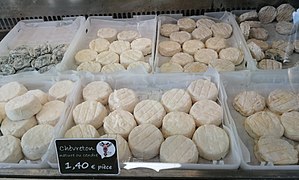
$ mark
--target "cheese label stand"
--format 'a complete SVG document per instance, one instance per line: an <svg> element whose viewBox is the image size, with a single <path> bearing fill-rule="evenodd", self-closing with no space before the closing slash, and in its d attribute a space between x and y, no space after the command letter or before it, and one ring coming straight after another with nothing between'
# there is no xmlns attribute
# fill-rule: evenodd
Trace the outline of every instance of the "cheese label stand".
<svg viewBox="0 0 299 180"><path fill-rule="evenodd" d="M56 147L59 170L60 174L89 174L114 175L118 175L120 171L117 152L116 139L98 138L96 139L56 139L55 142Z"/></svg>

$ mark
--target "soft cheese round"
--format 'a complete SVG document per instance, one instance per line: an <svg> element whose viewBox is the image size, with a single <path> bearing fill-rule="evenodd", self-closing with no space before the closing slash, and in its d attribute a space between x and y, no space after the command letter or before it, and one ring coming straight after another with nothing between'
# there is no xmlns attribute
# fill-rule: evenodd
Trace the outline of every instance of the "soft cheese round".
<svg viewBox="0 0 299 180"><path fill-rule="evenodd" d="M163 41L159 43L158 48L159 53L163 56L171 57L172 56L176 54L177 53L181 52L182 48L181 50L181 45L179 43L172 41Z"/></svg>
<svg viewBox="0 0 299 180"><path fill-rule="evenodd" d="M266 41L267 40L269 35L267 30L264 28L250 28L249 38L253 38Z"/></svg>
<svg viewBox="0 0 299 180"><path fill-rule="evenodd" d="M43 105L48 102L48 94L43 91L39 89L33 89L35 90L30 90L27 92L25 93L30 94L31 94L37 97L40 101L42 105Z"/></svg>
<svg viewBox="0 0 299 180"><path fill-rule="evenodd" d="M292 14L295 10L295 9L292 5L288 4L281 4L281 5L277 7L277 14L276 19L278 22L283 21L291 21L293 17L292 18Z"/></svg>
<svg viewBox="0 0 299 180"><path fill-rule="evenodd" d="M244 55L242 51L239 49L234 47L230 47L228 48L222 49L219 53L219 58L222 59L228 60L232 62L234 65L238 65L242 63L244 59Z"/></svg>
<svg viewBox="0 0 299 180"><path fill-rule="evenodd" d="M138 70L143 69L142 72L145 72L150 73L152 70L150 64L142 61L138 61L136 62L130 63L127 68L128 71L137 71L135 70L140 71Z"/></svg>
<svg viewBox="0 0 299 180"><path fill-rule="evenodd" d="M211 38L213 34L211 29L209 27L205 26L201 26L193 30L191 34L193 39L197 39L203 42L204 42L209 38Z"/></svg>
<svg viewBox="0 0 299 180"><path fill-rule="evenodd" d="M138 98L135 92L131 89L125 88L120 88L122 89L114 90L115 91L110 94L108 101L110 110L122 109L128 111L132 113L136 104L139 102Z"/></svg>
<svg viewBox="0 0 299 180"><path fill-rule="evenodd" d="M269 109L273 112L280 114L290 111L297 110L299 109L299 104L297 96L292 92L288 90L285 90L277 89L272 91L271 91L269 95L268 94L267 102L266 102Z"/></svg>
<svg viewBox="0 0 299 180"><path fill-rule="evenodd" d="M160 33L162 36L169 37L171 33L176 32L180 31L179 30L179 26L176 24L162 24L160 29Z"/></svg>
<svg viewBox="0 0 299 180"><path fill-rule="evenodd" d="M251 10L253 11L246 12L240 15L238 19L240 23L241 22L250 20L254 20L258 19L258 14L255 10Z"/></svg>
<svg viewBox="0 0 299 180"><path fill-rule="evenodd" d="M276 31L280 34L285 35L290 35L294 33L295 32L293 23L285 21L281 21L277 23L275 27Z"/></svg>
<svg viewBox="0 0 299 180"><path fill-rule="evenodd" d="M101 65L105 65L114 63L118 63L119 61L119 55L116 53L112 51L108 50L109 51L104 51L98 54L95 61L100 63Z"/></svg>
<svg viewBox="0 0 299 180"><path fill-rule="evenodd" d="M64 136L66 138L99 138L100 136L98 132L95 128L95 127L89 124L80 124L73 126L71 129L67 130Z"/></svg>
<svg viewBox="0 0 299 180"><path fill-rule="evenodd" d="M222 22L220 23L215 23L215 24L211 26L211 29L213 33L214 38L215 37L228 38L232 35L233 31L233 29L231 25L227 23Z"/></svg>
<svg viewBox="0 0 299 180"><path fill-rule="evenodd" d="M285 136L290 139L297 141L299 141L299 112L295 111L290 111L292 112L287 112L283 113L280 119L281 119L281 122L284 128L284 136Z"/></svg>
<svg viewBox="0 0 299 180"><path fill-rule="evenodd" d="M240 29L246 41L249 37L250 31L251 26L250 28L249 22L248 24L245 20L245 22L242 22L240 25Z"/></svg>
<svg viewBox="0 0 299 180"><path fill-rule="evenodd" d="M228 60L222 59L216 59L214 60L213 60L210 62L210 66L214 68L219 72L233 71L235 70L235 66L234 63Z"/></svg>
<svg viewBox="0 0 299 180"><path fill-rule="evenodd" d="M84 62L82 63L77 67L77 71L81 71L88 72L97 73L101 72L101 67L102 67L100 63L93 61L87 61L89 62Z"/></svg>
<svg viewBox="0 0 299 180"><path fill-rule="evenodd" d="M269 59L265 59L261 60L258 64L258 68L260 69L267 70L282 69L282 63L275 60Z"/></svg>
<svg viewBox="0 0 299 180"><path fill-rule="evenodd" d="M3 135L5 136L0 136L0 154L1 154L0 158L0 162L3 163L18 163L23 157L23 155L21 147L21 143L19 139L13 136L9 135Z"/></svg>
<svg viewBox="0 0 299 180"><path fill-rule="evenodd" d="M126 70L124 66L118 63L110 63L112 64L108 64L104 66L103 65L101 72L104 73L113 73Z"/></svg>
<svg viewBox="0 0 299 180"><path fill-rule="evenodd" d="M269 46L268 42L262 40L254 39L248 39L247 42L248 45L250 42L253 42L257 45L264 51L265 51L270 48L270 44Z"/></svg>
<svg viewBox="0 0 299 180"><path fill-rule="evenodd" d="M182 46L183 52L187 53L191 55L194 55L196 51L197 51L204 48L205 47L204 43L199 40L189 40L185 42L184 42Z"/></svg>
<svg viewBox="0 0 299 180"><path fill-rule="evenodd" d="M209 38L205 43L206 48L211 49L212 49L218 52L222 49L226 48L227 46L227 42L224 38L218 37L211 37L213 38Z"/></svg>
<svg viewBox="0 0 299 180"><path fill-rule="evenodd" d="M7 83L0 87L0 102L6 102L12 99L17 96L23 95L24 94L28 91L26 87L22 84L21 84L18 82L15 81Z"/></svg>
<svg viewBox="0 0 299 180"><path fill-rule="evenodd" d="M109 49L110 43L108 40L102 38L98 38L93 40L89 43L89 48L92 50L94 50L99 53L105 51Z"/></svg>
<svg viewBox="0 0 299 180"><path fill-rule="evenodd" d="M213 20L206 18L202 18L196 21L196 26L198 27L205 26L209 28L211 28L216 22L213 21Z"/></svg>
<svg viewBox="0 0 299 180"><path fill-rule="evenodd" d="M33 117L19 121L12 121L7 117L4 119L1 125L1 131L3 135L11 135L17 138L21 138L23 135L25 133L30 129L36 125L37 125L37 122L35 117L33 115Z"/></svg>
<svg viewBox="0 0 299 180"><path fill-rule="evenodd" d="M259 111L261 111L265 108L266 102L265 103L265 98L257 92L255 91L243 91L236 95L233 101L233 107L244 116L249 116Z"/></svg>
<svg viewBox="0 0 299 180"><path fill-rule="evenodd" d="M188 87L187 90L190 95L193 102L196 102L205 99L216 101L218 96L218 90L215 84L209 80L203 79L197 79L199 80L192 81Z"/></svg>
<svg viewBox="0 0 299 180"><path fill-rule="evenodd" d="M216 59L218 59L218 54L215 50L211 49L199 49L199 50L195 52L194 57L195 61L201 62L207 64L208 64L212 61Z"/></svg>
<svg viewBox="0 0 299 180"><path fill-rule="evenodd" d="M263 51L260 46L259 46L254 42L252 41L247 44L247 45L249 49L251 54L253 57L254 58L258 61L259 61L265 58L265 55Z"/></svg>
<svg viewBox="0 0 299 180"><path fill-rule="evenodd" d="M50 101L43 105L43 106L40 111L36 114L36 118L38 122L38 124L48 124L54 126L56 125L60 117L64 111L65 105L65 103L61 101L57 100L52 100L54 101Z"/></svg>
<svg viewBox="0 0 299 180"><path fill-rule="evenodd" d="M190 96L187 91L186 91L182 89L177 89L175 88L167 91L162 95L161 102L164 105L166 112L179 111L188 113L192 105L191 97Z"/></svg>
<svg viewBox="0 0 299 180"><path fill-rule="evenodd" d="M168 62L163 64L162 64L160 68L160 71L163 73L168 73L179 72L183 72L183 68L180 64L172 62Z"/></svg>
<svg viewBox="0 0 299 180"><path fill-rule="evenodd" d="M194 61L194 59L190 54L183 52L178 52L180 53L176 53L172 58L171 56L170 62L180 64L178 65L184 66L189 63Z"/></svg>
<svg viewBox="0 0 299 180"><path fill-rule="evenodd" d="M120 55L120 62L126 69L128 65L134 62L141 61L145 61L144 55L143 55L142 51L138 50L129 50L122 52Z"/></svg>
<svg viewBox="0 0 299 180"><path fill-rule="evenodd" d="M200 62L191 62L187 64L184 67L184 72L191 73L197 73L206 72L208 68L209 67L205 64Z"/></svg>
<svg viewBox="0 0 299 180"><path fill-rule="evenodd" d="M187 17L183 17L185 18L182 18L177 21L177 25L178 25L180 30L182 31L186 31L190 33L196 28L196 22L192 19Z"/></svg>
<svg viewBox="0 0 299 180"><path fill-rule="evenodd" d="M274 20L275 20L277 13L277 11L275 7L271 6L265 6L261 8L258 13L258 17L261 22L265 24L270 23Z"/></svg>
<svg viewBox="0 0 299 180"><path fill-rule="evenodd" d="M174 32L170 34L170 40L172 41L180 43L178 44L183 44L185 42L189 40L191 40L191 34L185 31L180 31L178 32Z"/></svg>
<svg viewBox="0 0 299 180"><path fill-rule="evenodd" d="M83 98L85 101L90 100L94 100L99 102L103 104L104 105L106 105L108 102L109 95L112 93L112 90L109 84L103 81L94 81L89 83L83 88L82 93Z"/></svg>
<svg viewBox="0 0 299 180"><path fill-rule="evenodd" d="M49 96L50 97L48 97L50 101L53 100L59 100L64 102L69 94L72 92L74 86L74 82L73 82L70 80L61 80L52 85L48 92Z"/></svg>
<svg viewBox="0 0 299 180"><path fill-rule="evenodd" d="M131 42L136 39L140 37L141 36L139 32L138 31L130 30L126 30L119 32L117 35L117 39L119 40Z"/></svg>
<svg viewBox="0 0 299 180"><path fill-rule="evenodd" d="M120 55L121 53L130 49L131 48L130 46L130 42L121 40L117 40L119 41L115 41L110 44L109 49L109 50L114 52Z"/></svg>
<svg viewBox="0 0 299 180"><path fill-rule="evenodd" d="M151 39L147 38L140 38L133 40L131 43L131 48L134 50L138 50L142 52L144 56L149 55L147 54L151 54L152 50L152 43Z"/></svg>
<svg viewBox="0 0 299 180"><path fill-rule="evenodd" d="M95 60L98 53L97 52L97 51L90 49L85 49L78 51L75 56L75 61L77 65L81 64L81 63Z"/></svg>
<svg viewBox="0 0 299 180"><path fill-rule="evenodd" d="M117 39L117 30L113 28L100 28L97 32L97 36L104 39L109 40L107 41L112 42Z"/></svg>

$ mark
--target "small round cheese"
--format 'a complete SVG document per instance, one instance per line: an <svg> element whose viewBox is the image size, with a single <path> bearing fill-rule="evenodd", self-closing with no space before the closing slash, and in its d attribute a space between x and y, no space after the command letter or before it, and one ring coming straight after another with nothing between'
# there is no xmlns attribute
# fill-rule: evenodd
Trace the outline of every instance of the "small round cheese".
<svg viewBox="0 0 299 180"><path fill-rule="evenodd" d="M277 49L284 51L288 54L290 55L294 53L293 52L295 48L293 44L287 41L282 40L278 40L276 41L272 41L272 47L270 48Z"/></svg>
<svg viewBox="0 0 299 180"><path fill-rule="evenodd" d="M144 72L150 73L152 70L150 65L148 65L150 64L142 61L138 61L136 62L130 63L127 68L128 71L133 71L131 72L138 71L139 71L141 68L143 73Z"/></svg>
<svg viewBox="0 0 299 180"><path fill-rule="evenodd" d="M236 95L233 101L233 107L244 116L249 116L264 109L266 105L265 98L257 92L255 91L243 91Z"/></svg>
<svg viewBox="0 0 299 180"><path fill-rule="evenodd" d="M299 112L295 111L290 111L292 112L286 112L282 114L281 118L281 122L283 126L285 131L284 132L284 136L285 136L290 139L297 141L299 141L299 124L298 126L299 120Z"/></svg>
<svg viewBox="0 0 299 180"><path fill-rule="evenodd" d="M7 117L4 119L1 125L1 131L3 135L11 135L17 138L21 138L25 132L26 132L37 124L36 118L33 115L33 117L19 121L12 121Z"/></svg>
<svg viewBox="0 0 299 180"><path fill-rule="evenodd" d="M228 60L232 62L234 65L238 65L242 63L244 59L244 55L242 51L239 49L234 47L230 47L228 48L222 49L219 53L219 58L222 59Z"/></svg>
<svg viewBox="0 0 299 180"><path fill-rule="evenodd" d="M203 42L204 42L209 38L211 38L213 34L211 29L209 27L205 26L201 26L192 31L191 36L192 34L193 39L197 39Z"/></svg>
<svg viewBox="0 0 299 180"><path fill-rule="evenodd" d="M287 90L283 90L277 89L269 93L267 100L267 105L269 109L273 112L280 114L291 111L299 109L299 105L297 95L292 92Z"/></svg>
<svg viewBox="0 0 299 180"><path fill-rule="evenodd" d="M165 115L166 115L166 111L165 111L163 106L160 102L153 100L148 100L150 99L141 101L135 106L134 111L134 115L136 120L138 124L142 124L147 123L152 124L159 128L160 128L162 124L162 120Z"/></svg>
<svg viewBox="0 0 299 180"><path fill-rule="evenodd" d="M216 59L218 59L218 54L215 50L211 49L199 49L199 50L195 52L194 57L195 61L201 62L207 64L208 64L212 61Z"/></svg>
<svg viewBox="0 0 299 180"><path fill-rule="evenodd" d="M17 138L13 136L9 135L5 135L0 137L0 154L1 154L0 158L0 162L3 163L18 163L23 157L20 140Z"/></svg>
<svg viewBox="0 0 299 180"><path fill-rule="evenodd" d="M75 58L76 64L78 65L84 62L92 61L95 60L98 53L94 50L88 49L83 49L76 53Z"/></svg>
<svg viewBox="0 0 299 180"><path fill-rule="evenodd" d="M160 152L160 160L161 162L172 163L197 163L198 159L198 151L196 146L192 140L181 135L176 135L168 137L161 145Z"/></svg>
<svg viewBox="0 0 299 180"><path fill-rule="evenodd" d="M234 63L231 62L231 61L223 59L214 59L216 60L212 60L210 63L210 66L214 68L219 72L233 71L235 70L235 66Z"/></svg>
<svg viewBox="0 0 299 180"><path fill-rule="evenodd" d="M135 50L140 50L143 54L145 56L149 54L151 54L152 50L152 43L151 39L147 38L139 38L132 41L131 46L132 49Z"/></svg>
<svg viewBox="0 0 299 180"><path fill-rule="evenodd" d="M188 113L192 105L192 103L190 95L186 91L182 89L178 89L174 88L165 92L162 96L161 101L165 108L166 112L179 111Z"/></svg>
<svg viewBox="0 0 299 180"><path fill-rule="evenodd" d="M277 12L276 8L272 6L265 6L263 7L259 10L258 15L260 21L265 24L270 23L276 18Z"/></svg>
<svg viewBox="0 0 299 180"><path fill-rule="evenodd" d="M107 116L107 109L99 102L91 100L92 101L88 101L82 102L83 103L77 105L73 111L73 115L74 121L76 124L88 124L93 125L96 129L102 126L104 118Z"/></svg>
<svg viewBox="0 0 299 180"><path fill-rule="evenodd" d="M107 41L112 42L117 39L117 30L113 28L100 28L97 32L97 36L104 39L109 40Z"/></svg>
<svg viewBox="0 0 299 180"><path fill-rule="evenodd" d="M257 28L262 27L262 23L259 21L243 21L248 24L249 24L250 28Z"/></svg>
<svg viewBox="0 0 299 180"><path fill-rule="evenodd" d="M240 23L241 22L250 20L254 20L258 19L258 13L254 10L247 12L240 15L238 19Z"/></svg>
<svg viewBox="0 0 299 180"><path fill-rule="evenodd" d="M172 56L176 54L177 53L181 52L182 48L181 50L181 45L179 43L171 41L163 41L159 43L158 47L159 53L163 56L171 57Z"/></svg>
<svg viewBox="0 0 299 180"><path fill-rule="evenodd" d="M138 98L136 94L133 90L127 88L123 88L121 89L115 90L114 92L110 94L108 101L110 110L122 109L128 111L132 113L136 104L138 103Z"/></svg>
<svg viewBox="0 0 299 180"><path fill-rule="evenodd" d="M186 113L182 112L170 112L163 118L162 131L164 137L166 138L173 135L182 135L188 138L191 138L195 130L195 123L194 118L190 115Z"/></svg>
<svg viewBox="0 0 299 180"><path fill-rule="evenodd" d="M17 121L30 118L36 114L41 110L42 106L38 98L33 95L29 94L23 94L23 95L15 97L5 104L5 109L7 117L11 119L13 121Z"/></svg>
<svg viewBox="0 0 299 180"><path fill-rule="evenodd" d="M54 126L56 125L58 121L64 110L65 103L61 101L57 100L53 100L55 101L51 101L45 104L44 105L40 111L36 114L36 118L39 124L48 124Z"/></svg>
<svg viewBox="0 0 299 180"><path fill-rule="evenodd" d="M130 46L130 42L126 41L118 40L119 41L115 41L110 44L109 49L109 50L114 52L120 55L121 53L130 49L131 48Z"/></svg>
<svg viewBox="0 0 299 180"><path fill-rule="evenodd" d="M283 21L292 21L292 14L295 10L293 6L289 4L281 4L281 5L277 7L277 14L276 19L278 22Z"/></svg>
<svg viewBox="0 0 299 180"><path fill-rule="evenodd" d="M267 70L282 69L282 63L275 60L269 59L265 59L261 60L258 64L258 68L260 69Z"/></svg>
<svg viewBox="0 0 299 180"><path fill-rule="evenodd" d="M207 18L202 18L196 21L196 26L198 27L205 26L209 28L210 28L216 23L212 20Z"/></svg>
<svg viewBox="0 0 299 180"><path fill-rule="evenodd" d="M35 90L30 90L27 92L25 93L30 94L31 94L37 97L40 101L42 105L43 105L48 102L48 94L39 89L33 89Z"/></svg>
<svg viewBox="0 0 299 180"><path fill-rule="evenodd" d="M108 102L109 95L112 93L112 90L109 84L103 81L95 81L91 82L84 87L82 91L83 98L85 101L90 100L94 100L99 102L103 104L104 105L106 105Z"/></svg>
<svg viewBox="0 0 299 180"><path fill-rule="evenodd" d="M257 45L263 50L261 51L265 51L270 48L270 46L266 41L255 39L248 39L247 42L248 45L250 42L253 42Z"/></svg>
<svg viewBox="0 0 299 180"><path fill-rule="evenodd" d="M18 82L14 81L12 82L7 83L2 86L1 85L0 92L0 102L6 102L14 98L15 97L25 94L28 91L26 87Z"/></svg>
<svg viewBox="0 0 299 180"><path fill-rule="evenodd" d="M194 61L194 59L190 54L182 52L178 52L180 53L176 53L170 60L170 62L180 64L178 65L184 66L189 63Z"/></svg>
<svg viewBox="0 0 299 180"><path fill-rule="evenodd" d="M135 120L133 115L130 112L119 109L112 112L106 117L105 117L103 126L104 128L105 133L110 134L118 134L122 136L123 138L127 139L128 136L131 131L137 124Z"/></svg>
<svg viewBox="0 0 299 180"><path fill-rule="evenodd" d="M72 92L74 86L74 82L73 82L69 80L61 80L63 81L59 81L52 85L48 92L49 93L49 97L48 97L50 101L53 100L59 100L64 102L69 94Z"/></svg>
<svg viewBox="0 0 299 180"><path fill-rule="evenodd" d="M98 132L95 128L95 127L89 124L79 124L77 125L72 127L71 129L67 130L64 136L66 138L99 138L100 136Z"/></svg>
<svg viewBox="0 0 299 180"><path fill-rule="evenodd" d="M277 23L275 27L276 31L280 34L285 35L290 35L294 33L295 32L293 23L285 21L281 21Z"/></svg>
<svg viewBox="0 0 299 180"><path fill-rule="evenodd" d="M162 36L169 37L172 32L178 32L179 30L179 26L176 24L162 24L160 29L160 33Z"/></svg>
<svg viewBox="0 0 299 180"><path fill-rule="evenodd" d="M226 48L227 46L227 42L224 38L218 37L211 37L213 38L209 38L205 43L206 48L211 49L212 49L218 52L222 49Z"/></svg>
<svg viewBox="0 0 299 180"><path fill-rule="evenodd" d="M22 150L26 158L30 160L36 160L41 159L41 158L47 151L49 145L54 136L54 128L53 126L44 124L45 125L38 125L32 128L25 133L22 138L21 141Z"/></svg>
<svg viewBox="0 0 299 180"><path fill-rule="evenodd" d="M119 32L117 35L117 39L119 40L131 42L136 39L140 37L140 36L139 32L132 30L126 30Z"/></svg>
<svg viewBox="0 0 299 180"><path fill-rule="evenodd" d="M104 51L97 55L96 60L96 62L98 62L103 65L111 64L114 63L118 63L119 61L119 55L116 53L112 51L108 50L109 51Z"/></svg>
<svg viewBox="0 0 299 180"><path fill-rule="evenodd" d="M205 99L216 101L218 96L218 90L215 84L209 80L199 79L198 80L192 81L188 87L187 90L190 95L193 102L196 102Z"/></svg>
<svg viewBox="0 0 299 180"><path fill-rule="evenodd" d="M97 73L101 72L101 67L102 67L100 63L93 61L87 61L89 62L84 62L82 63L77 67L77 71L81 71L88 72Z"/></svg>
<svg viewBox="0 0 299 180"><path fill-rule="evenodd" d="M102 68L101 72L104 73L113 73L123 71L125 70L125 67L122 65L118 63L111 63L113 64L108 64L102 67Z"/></svg>
<svg viewBox="0 0 299 180"><path fill-rule="evenodd" d="M182 48L184 50L182 51L191 55L194 55L196 51L197 51L204 48L205 47L204 43L199 40L189 40L185 42L184 41Z"/></svg>
<svg viewBox="0 0 299 180"><path fill-rule="evenodd" d="M184 18L182 18L177 21L177 25L178 25L180 30L182 31L186 31L190 33L196 28L196 23L193 19L186 17Z"/></svg>
<svg viewBox="0 0 299 180"><path fill-rule="evenodd" d="M142 51L138 50L128 50L126 51L121 53L120 56L120 62L125 68L131 63L139 61L143 61L145 60L143 55Z"/></svg>
<svg viewBox="0 0 299 180"><path fill-rule="evenodd" d="M170 40L172 41L180 43L178 44L183 44L185 42L189 40L191 40L191 34L185 31L180 31L178 32L174 32L170 34Z"/></svg>
<svg viewBox="0 0 299 180"><path fill-rule="evenodd" d="M160 70L162 73L168 73L179 72L183 72L183 69L181 65L176 63L170 62L166 63L165 63L161 65Z"/></svg>
<svg viewBox="0 0 299 180"><path fill-rule="evenodd" d="M250 38L254 38L259 40L263 40L265 41L267 40L269 35L268 36L268 31L266 29L262 28L251 28L250 31L249 36Z"/></svg>
<svg viewBox="0 0 299 180"><path fill-rule="evenodd" d="M200 62L193 62L186 64L184 67L184 72L191 73L206 72L208 68L209 67L205 64Z"/></svg>
<svg viewBox="0 0 299 180"><path fill-rule="evenodd" d="M135 127L130 133L128 139L129 146L134 157L144 160L150 159L158 155L159 153L160 146L161 144L164 140L163 136L159 129L155 126L151 124L142 124L140 125Z"/></svg>
<svg viewBox="0 0 299 180"><path fill-rule="evenodd" d="M252 41L253 42L249 42L247 45L251 53L251 54L253 57L254 58L258 61L262 60L263 58L264 60L265 55L263 51L256 43Z"/></svg>
<svg viewBox="0 0 299 180"><path fill-rule="evenodd" d="M233 30L231 25L227 23L221 22L223 23L215 23L215 24L211 26L211 29L213 33L214 38L215 37L228 38L232 35Z"/></svg>
<svg viewBox="0 0 299 180"><path fill-rule="evenodd" d="M94 50L98 52L99 53L105 51L109 49L110 42L107 40L102 38L98 38L93 40L89 43L89 48L92 50Z"/></svg>

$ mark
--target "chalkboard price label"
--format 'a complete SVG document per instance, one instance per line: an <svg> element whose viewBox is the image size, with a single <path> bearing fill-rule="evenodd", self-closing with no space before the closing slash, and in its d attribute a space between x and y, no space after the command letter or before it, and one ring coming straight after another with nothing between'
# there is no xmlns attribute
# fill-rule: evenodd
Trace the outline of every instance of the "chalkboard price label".
<svg viewBox="0 0 299 180"><path fill-rule="evenodd" d="M59 167L60 174L106 174L115 175L119 174L119 164L117 156L117 149L116 140L107 138L103 139L96 138L98 139L56 139L55 142Z"/></svg>

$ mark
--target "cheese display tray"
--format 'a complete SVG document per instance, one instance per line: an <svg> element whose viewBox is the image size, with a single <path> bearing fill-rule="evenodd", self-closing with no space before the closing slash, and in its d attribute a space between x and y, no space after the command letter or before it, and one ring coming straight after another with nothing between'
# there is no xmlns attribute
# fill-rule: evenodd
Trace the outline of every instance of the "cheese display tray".
<svg viewBox="0 0 299 180"><path fill-rule="evenodd" d="M105 81L110 85L113 91L122 88L128 88L133 90L137 95L139 101L147 99L155 100L160 102L162 94L166 91L175 88L186 89L192 81L200 79L208 79L215 83L219 92L217 102L222 105L226 98L226 96L223 92L223 88L219 79L219 74L212 69L211 69L206 73L202 75L183 74L185 75L171 74L155 74L150 76L146 75L138 75L130 73L123 74L101 75L84 74L81 78L81 87L77 91L76 99L74 100L75 104L83 103L82 92L83 88L89 83L95 81ZM158 171L164 169L237 169L240 164L240 159L234 136L232 132L231 125L228 120L226 114L224 114L222 124L220 125L225 131L228 134L230 143L229 146L229 152L223 159L211 161L199 158L198 163L193 164L167 163L161 163L158 156L148 160L144 160L133 157L126 161L121 162L121 167L126 169L143 168L149 168ZM72 115L71 112L66 123L59 134L63 137L66 131L75 125ZM48 163L52 168L57 168L57 159L51 159Z"/></svg>
<svg viewBox="0 0 299 180"><path fill-rule="evenodd" d="M292 165L275 165L271 162L262 162L258 161L254 153L254 146L255 142L253 138L249 136L245 129L244 125L244 121L246 117L237 112L233 106L233 100L237 94L246 90L252 90L257 92L261 95L266 99L271 91L276 89L289 90L297 94L298 94L299 81L298 80L298 69L290 68L292 69L284 70L260 71L252 72L246 71L235 73L228 73L221 76L228 98L227 99L227 104L226 109L228 116L232 123L234 123L236 128L234 131L236 137L239 141L240 154L242 158L241 167L242 169L255 170L298 170L299 167L298 164ZM282 139L286 140L295 147L298 143L287 138L283 135Z"/></svg>
<svg viewBox="0 0 299 180"><path fill-rule="evenodd" d="M205 13L204 15L196 16L191 16L187 17L190 18L196 21L200 19L208 19L212 20L217 23L223 22L226 23L230 24L232 28L232 32L231 36L227 39L227 47L233 47L237 48L243 52L244 58L243 62L240 64L235 66L235 71L237 71L247 69L247 67L250 67L253 62L248 49L245 45L245 41L240 31L240 29L232 14L229 12L224 11L226 12L217 12ZM157 42L155 60L155 72L160 72L160 69L161 65L170 61L171 57L167 57L163 56L159 53L158 46L160 42L170 39L167 37L165 37L160 34L161 25L168 23L171 24L177 24L177 21L182 18L186 17L188 16L182 16L182 14L167 14L165 15L159 15L158 18Z"/></svg>

